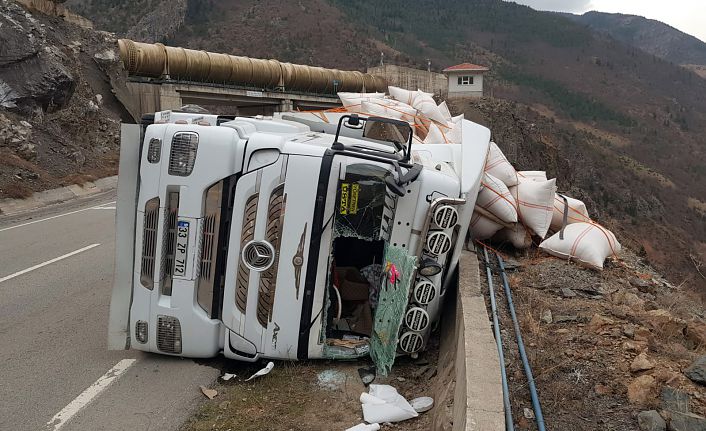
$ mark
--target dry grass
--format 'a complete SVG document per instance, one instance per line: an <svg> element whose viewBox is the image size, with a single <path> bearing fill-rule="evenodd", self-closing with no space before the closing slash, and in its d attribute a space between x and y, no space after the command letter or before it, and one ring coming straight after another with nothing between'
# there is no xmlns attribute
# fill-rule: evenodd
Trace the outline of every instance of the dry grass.
<svg viewBox="0 0 706 431"><path fill-rule="evenodd" d="M71 174L64 177L60 180L60 184L64 186L73 185L75 184L83 186L87 182L91 182L96 180L98 178L94 175L81 173L74 173L76 174Z"/></svg>
<svg viewBox="0 0 706 431"><path fill-rule="evenodd" d="M15 199L25 199L30 197L34 193L31 189L21 184L13 183L7 185L4 189L4 193L8 198Z"/></svg>
<svg viewBox="0 0 706 431"><path fill-rule="evenodd" d="M701 216L706 216L706 202L704 202L695 198L689 197L688 200L688 206L698 212Z"/></svg>

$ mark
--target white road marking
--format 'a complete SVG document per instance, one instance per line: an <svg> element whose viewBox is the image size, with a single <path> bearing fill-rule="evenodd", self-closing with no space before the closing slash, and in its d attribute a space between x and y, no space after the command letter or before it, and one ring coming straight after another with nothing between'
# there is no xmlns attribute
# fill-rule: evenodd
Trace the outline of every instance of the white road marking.
<svg viewBox="0 0 706 431"><path fill-rule="evenodd" d="M92 384L52 418L47 424L46 430L58 431L61 428L74 416L85 407L119 377L136 362L136 359L123 359Z"/></svg>
<svg viewBox="0 0 706 431"><path fill-rule="evenodd" d="M114 210L117 208L114 206L97 206L99 207L94 207L90 209L99 210Z"/></svg>
<svg viewBox="0 0 706 431"><path fill-rule="evenodd" d="M101 244L97 243L82 248L55 258L33 266L29 268L22 270L10 275L0 278L0 283L1 283L32 271L56 262L67 258L83 252L96 247Z"/></svg>
<svg viewBox="0 0 706 431"><path fill-rule="evenodd" d="M21 224L0 229L0 233L1 232L38 223L58 218L78 213L86 211L95 209L99 209L99 207L92 207L86 208L65 213L50 217L38 220L28 222ZM115 204L115 200L111 202L108 202L102 205Z"/></svg>

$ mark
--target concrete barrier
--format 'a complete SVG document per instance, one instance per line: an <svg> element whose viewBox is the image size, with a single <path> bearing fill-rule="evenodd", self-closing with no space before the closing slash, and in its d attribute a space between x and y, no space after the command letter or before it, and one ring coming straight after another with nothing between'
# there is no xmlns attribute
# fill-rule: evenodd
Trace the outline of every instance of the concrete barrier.
<svg viewBox="0 0 706 431"><path fill-rule="evenodd" d="M453 431L505 431L505 423L499 360L490 320L481 289L478 260L475 253L464 250L459 264L458 287L455 315L455 388L453 412Z"/></svg>
<svg viewBox="0 0 706 431"><path fill-rule="evenodd" d="M93 182L87 182L82 185L73 185L35 193L30 197L26 199L4 199L0 200L0 214L7 216L16 215L36 209L78 198L86 197L116 189L117 183L117 176L113 176L99 179Z"/></svg>

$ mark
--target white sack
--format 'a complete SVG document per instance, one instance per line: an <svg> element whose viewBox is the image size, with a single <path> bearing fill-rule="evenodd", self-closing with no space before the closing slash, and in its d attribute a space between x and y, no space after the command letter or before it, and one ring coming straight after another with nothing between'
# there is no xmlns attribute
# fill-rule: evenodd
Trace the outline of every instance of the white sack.
<svg viewBox="0 0 706 431"><path fill-rule="evenodd" d="M414 108L403 103L388 99L372 99L367 101L362 102L359 110L363 113L372 116L377 116L401 120L409 122L413 122L417 112Z"/></svg>
<svg viewBox="0 0 706 431"><path fill-rule="evenodd" d="M556 191L555 179L541 182L537 181L529 181L521 182L515 187L511 187L511 192L516 199L519 219L524 225L541 238L545 237L551 225L554 209L553 204Z"/></svg>
<svg viewBox="0 0 706 431"><path fill-rule="evenodd" d="M438 106L438 107L444 118L446 122L451 122L452 118L453 118L451 114L447 104L446 101L442 101Z"/></svg>
<svg viewBox="0 0 706 431"><path fill-rule="evenodd" d="M412 106L429 119L445 125L447 121L431 95L418 90L412 104Z"/></svg>
<svg viewBox="0 0 706 431"><path fill-rule="evenodd" d="M444 137L439 128L435 123L430 123L429 130L423 142L425 144L445 144L446 142Z"/></svg>
<svg viewBox="0 0 706 431"><path fill-rule="evenodd" d="M396 100L407 104L412 106L416 92L408 90L393 86L389 86L388 91L391 97Z"/></svg>
<svg viewBox="0 0 706 431"><path fill-rule="evenodd" d="M376 431L380 430L380 425L376 423L374 424L368 424L362 423L347 429L344 431Z"/></svg>
<svg viewBox="0 0 706 431"><path fill-rule="evenodd" d="M581 222L590 222L590 218L588 214L586 206L583 201L566 196L568 202L567 221L567 225L569 224ZM551 229L556 232L560 230L563 224L563 220L565 205L564 201L561 195L555 194L553 215L551 223Z"/></svg>
<svg viewBox="0 0 706 431"><path fill-rule="evenodd" d="M517 249L524 249L529 248L532 244L532 240L531 235L527 228L520 223L516 223L512 229L504 228L495 235L494 239L500 241L505 241L509 242Z"/></svg>
<svg viewBox="0 0 706 431"><path fill-rule="evenodd" d="M509 187L518 184L517 174L516 171L499 148L493 141L491 143L485 167L485 171L499 179Z"/></svg>
<svg viewBox="0 0 706 431"><path fill-rule="evenodd" d="M400 395L394 387L387 385L379 385L371 384L369 388L369 394L385 401L385 404L376 404L368 403L362 404L364 421L370 423L398 422L413 418L419 415L403 396Z"/></svg>
<svg viewBox="0 0 706 431"><path fill-rule="evenodd" d="M517 171L518 181L547 181L547 176L545 171Z"/></svg>
<svg viewBox="0 0 706 431"><path fill-rule="evenodd" d="M354 111L361 107L360 106L363 101L367 101L375 99L383 99L385 95L384 93L360 93L342 92L337 93L337 94L342 103L344 107L348 109L352 107Z"/></svg>
<svg viewBox="0 0 706 431"><path fill-rule="evenodd" d="M485 240L494 236L503 226L476 212L474 212L472 216L469 229L471 237L476 240Z"/></svg>
<svg viewBox="0 0 706 431"><path fill-rule="evenodd" d="M490 212L503 222L514 223L518 221L517 203L507 187L502 181L485 172L482 182L482 187L479 193L476 201L476 205Z"/></svg>
<svg viewBox="0 0 706 431"><path fill-rule="evenodd" d="M415 135L422 141L424 140L429 132L432 122L423 116L420 115L415 118L413 128Z"/></svg>
<svg viewBox="0 0 706 431"><path fill-rule="evenodd" d="M560 239L560 233L555 234L540 244L540 249L554 256L575 261L595 269L603 269L603 265L606 258L621 251L621 246L612 232L595 223L574 223L566 227L563 232L564 240Z"/></svg>
<svg viewBox="0 0 706 431"><path fill-rule="evenodd" d="M447 129L442 127L442 131L444 132L447 143L456 144L462 144L462 132L463 126L461 122L456 123L450 122L449 125L450 127Z"/></svg>
<svg viewBox="0 0 706 431"><path fill-rule="evenodd" d="M268 362L268 363L265 367L258 371L254 374L244 381L247 382L255 378L256 378L269 374L269 373L274 367L274 363L272 362Z"/></svg>

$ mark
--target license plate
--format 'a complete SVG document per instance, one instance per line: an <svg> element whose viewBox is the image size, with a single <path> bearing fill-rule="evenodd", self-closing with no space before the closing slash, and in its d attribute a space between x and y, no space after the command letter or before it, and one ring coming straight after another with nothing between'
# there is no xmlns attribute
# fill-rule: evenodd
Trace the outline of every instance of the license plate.
<svg viewBox="0 0 706 431"><path fill-rule="evenodd" d="M188 253L188 245L190 225L188 221L183 221L179 220L177 225L175 254L174 261L174 276L180 276L182 277L186 275L186 265Z"/></svg>

